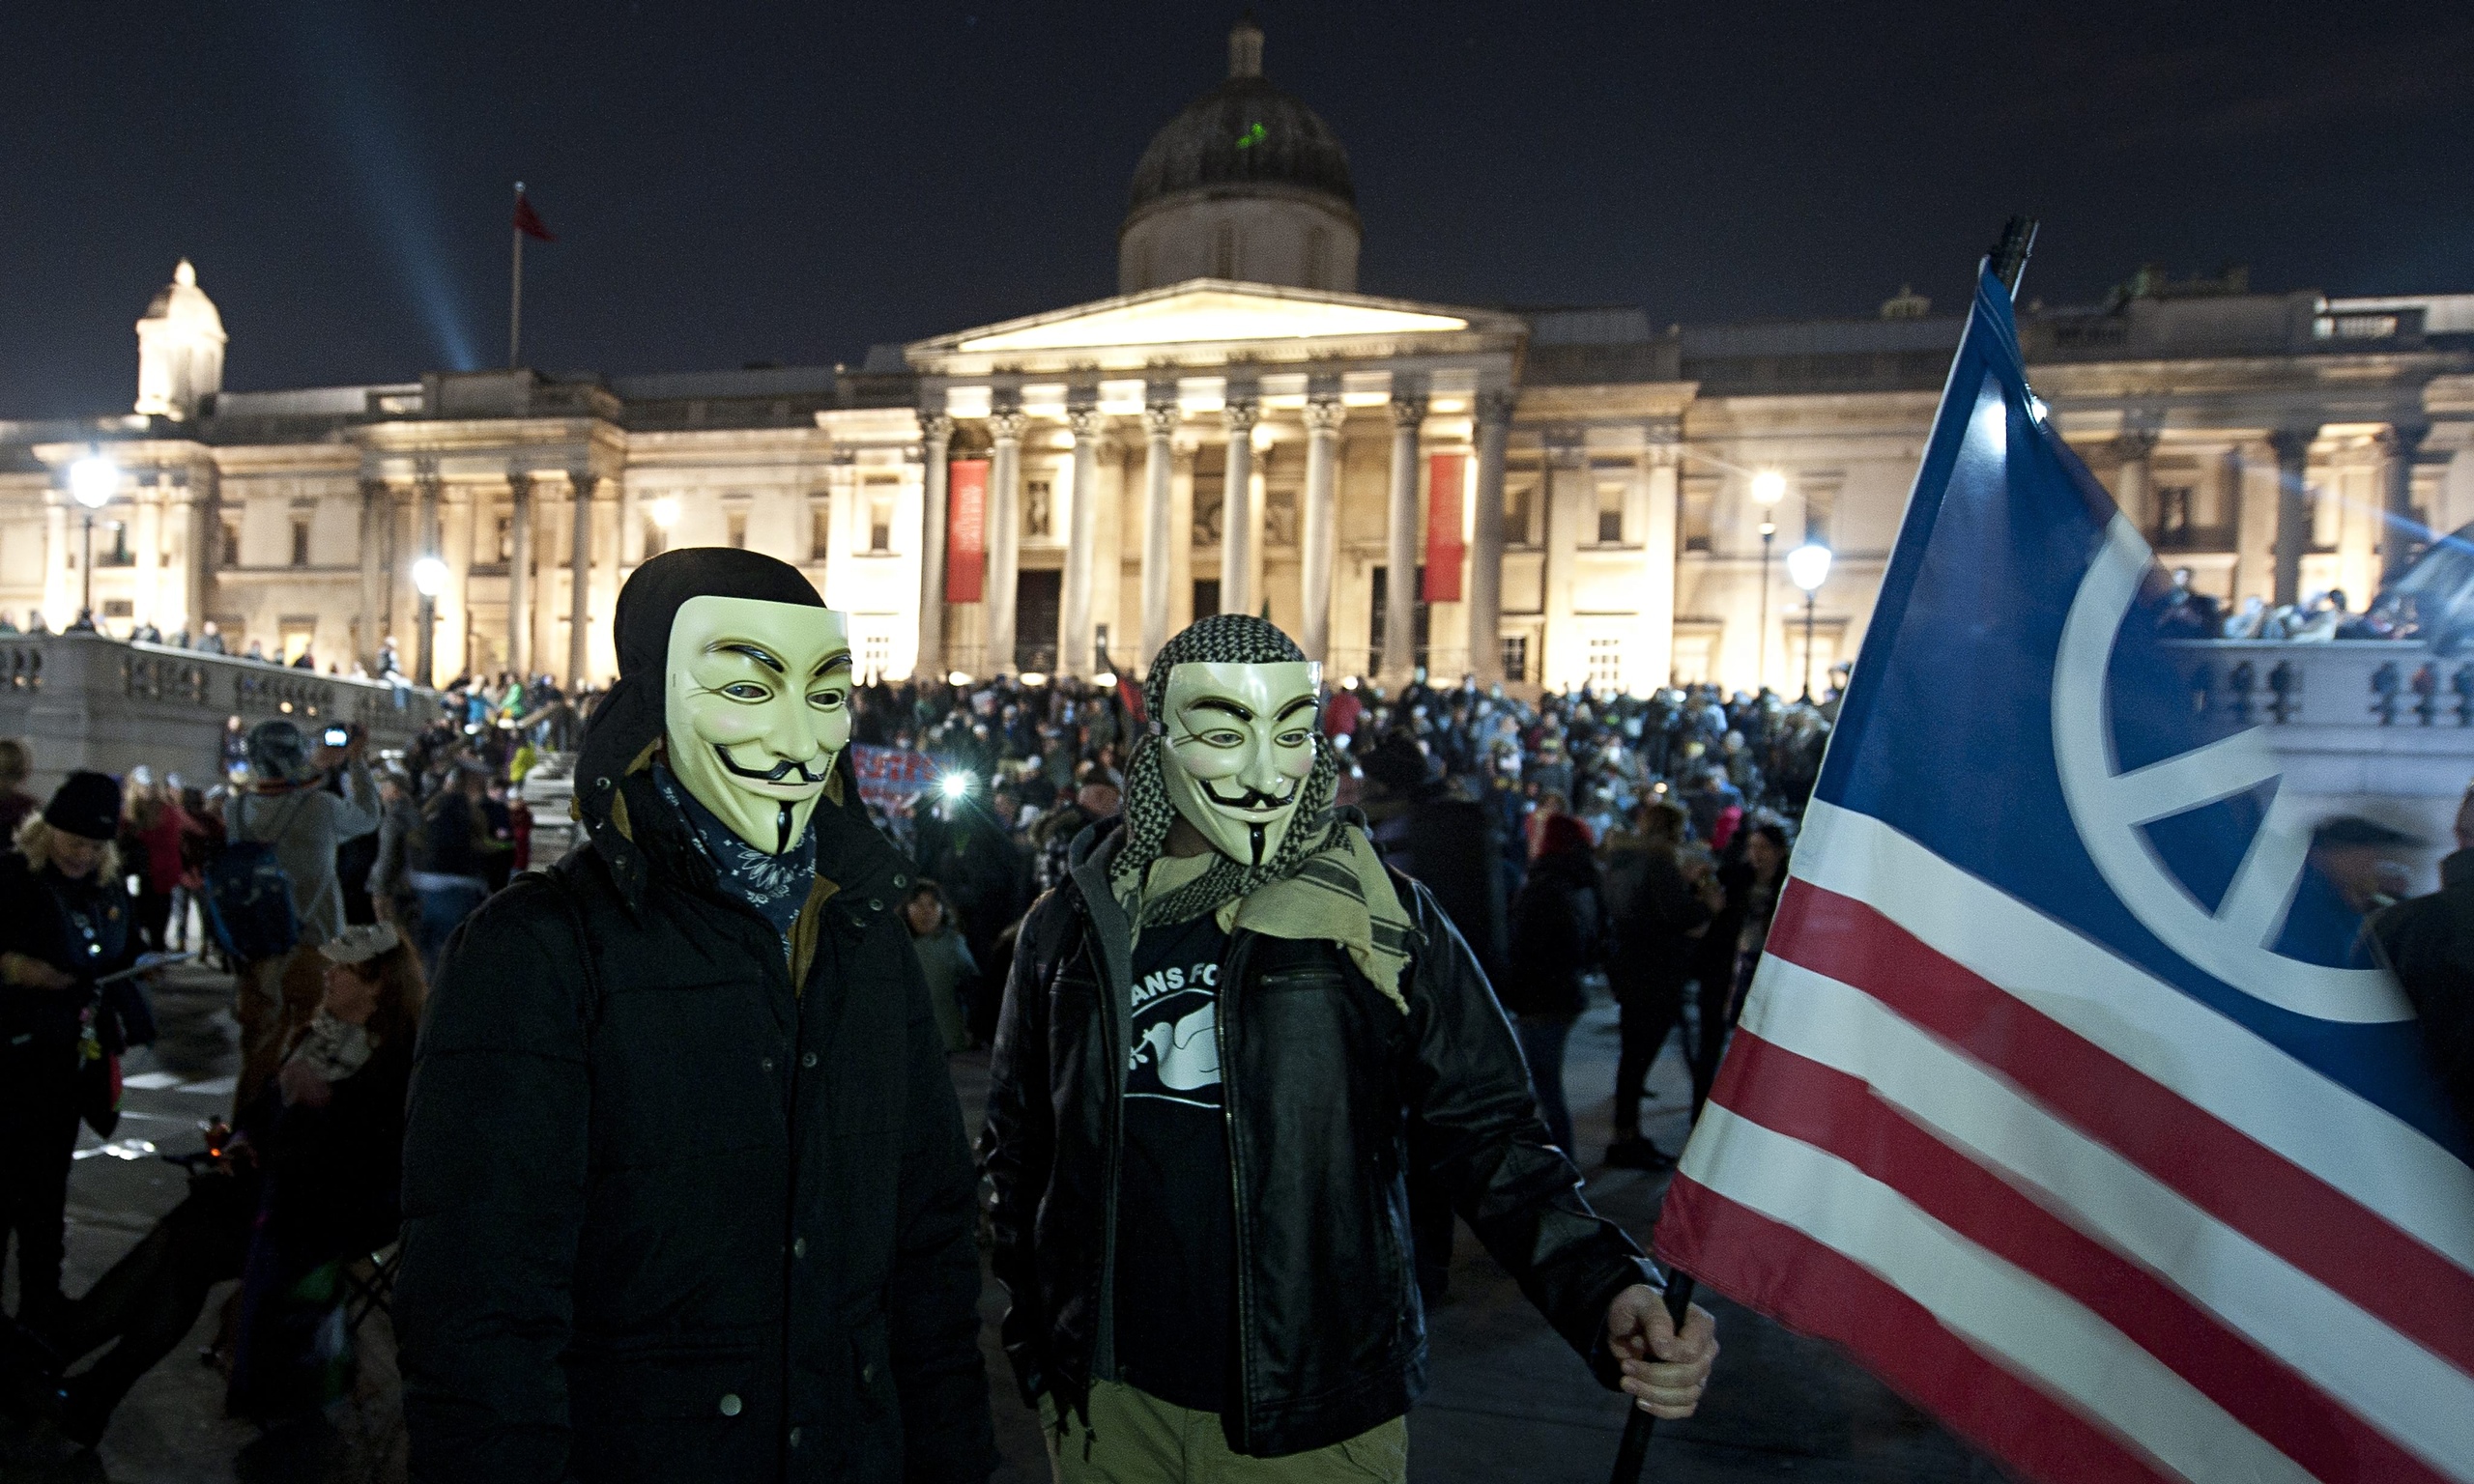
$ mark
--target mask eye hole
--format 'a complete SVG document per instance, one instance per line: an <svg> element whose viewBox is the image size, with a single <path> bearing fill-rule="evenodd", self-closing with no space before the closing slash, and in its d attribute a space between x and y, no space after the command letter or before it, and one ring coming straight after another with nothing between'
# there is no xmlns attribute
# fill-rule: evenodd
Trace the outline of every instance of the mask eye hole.
<svg viewBox="0 0 2474 1484"><path fill-rule="evenodd" d="M737 681L720 688L720 694L733 699L745 702L759 702L770 699L770 693L765 687L750 681Z"/></svg>
<svg viewBox="0 0 2474 1484"><path fill-rule="evenodd" d="M844 705L846 694L838 689L827 689L812 692L807 699L810 706L822 710L838 709Z"/></svg>
<svg viewBox="0 0 2474 1484"><path fill-rule="evenodd" d="M1310 731L1301 728L1281 732L1276 739L1279 746L1285 748L1293 748L1307 745L1310 737Z"/></svg>

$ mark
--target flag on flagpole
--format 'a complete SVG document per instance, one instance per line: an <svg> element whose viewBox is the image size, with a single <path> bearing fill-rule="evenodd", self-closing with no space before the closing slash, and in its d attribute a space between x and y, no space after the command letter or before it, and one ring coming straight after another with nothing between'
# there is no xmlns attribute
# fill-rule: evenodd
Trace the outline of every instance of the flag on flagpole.
<svg viewBox="0 0 2474 1484"><path fill-rule="evenodd" d="M1844 1346L1885 1381L2008 1467L2035 1480L2474 1480L2474 1170L2395 982L2356 957L2353 918L2310 859L2311 829L2259 731L2221 715L2194 715L2155 630L2167 585L2143 540L2052 427L2026 378L2007 292L1984 272L1737 1036L1666 1199L1654 1241L1660 1256L1737 1300Z"/></svg>
<svg viewBox="0 0 2474 1484"><path fill-rule="evenodd" d="M550 243L558 241L530 201L520 185L514 202L512 225L515 232L541 242Z"/></svg>

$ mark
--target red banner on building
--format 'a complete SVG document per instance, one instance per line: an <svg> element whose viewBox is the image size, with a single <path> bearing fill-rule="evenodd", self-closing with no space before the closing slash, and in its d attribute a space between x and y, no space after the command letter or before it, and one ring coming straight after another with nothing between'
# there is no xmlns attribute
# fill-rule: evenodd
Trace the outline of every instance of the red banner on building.
<svg viewBox="0 0 2474 1484"><path fill-rule="evenodd" d="M1427 602L1454 602L1462 600L1462 568L1464 554L1462 531L1466 455L1458 454L1430 454L1427 535L1422 598Z"/></svg>
<svg viewBox="0 0 2474 1484"><path fill-rule="evenodd" d="M982 601L986 556L986 502L989 461L982 459L953 460L949 466L948 545L945 598L949 603L974 603Z"/></svg>

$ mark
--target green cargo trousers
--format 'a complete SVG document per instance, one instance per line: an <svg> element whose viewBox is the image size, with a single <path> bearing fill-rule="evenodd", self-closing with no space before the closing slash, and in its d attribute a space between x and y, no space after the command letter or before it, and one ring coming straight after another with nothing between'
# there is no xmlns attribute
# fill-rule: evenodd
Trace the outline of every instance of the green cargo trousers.
<svg viewBox="0 0 2474 1484"><path fill-rule="evenodd" d="M1231 1452L1217 1414L1182 1409L1117 1383L1096 1382L1090 1400L1090 1429L1069 1417L1060 1431L1053 1401L1043 1395L1040 1407L1055 1484L1406 1484L1406 1417L1394 1418L1363 1434L1316 1450L1274 1458L1254 1458Z"/></svg>

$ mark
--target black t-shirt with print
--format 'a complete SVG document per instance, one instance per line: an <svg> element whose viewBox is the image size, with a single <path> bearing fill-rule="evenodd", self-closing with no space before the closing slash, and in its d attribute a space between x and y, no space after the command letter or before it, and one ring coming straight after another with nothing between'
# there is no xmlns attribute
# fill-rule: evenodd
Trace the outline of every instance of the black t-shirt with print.
<svg viewBox="0 0 2474 1484"><path fill-rule="evenodd" d="M1216 1027L1218 971L1229 942L1210 913L1187 923L1143 928L1133 955L1132 1034L1124 1115L1125 1150L1119 1185L1114 1289L1117 1379L1165 1402L1196 1411L1219 1412L1229 1389L1234 1311L1233 1205Z"/></svg>

